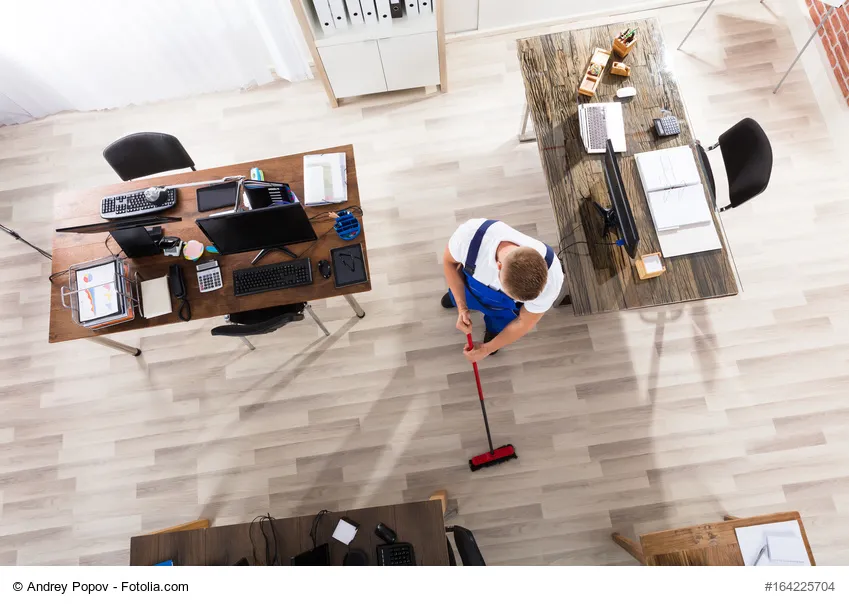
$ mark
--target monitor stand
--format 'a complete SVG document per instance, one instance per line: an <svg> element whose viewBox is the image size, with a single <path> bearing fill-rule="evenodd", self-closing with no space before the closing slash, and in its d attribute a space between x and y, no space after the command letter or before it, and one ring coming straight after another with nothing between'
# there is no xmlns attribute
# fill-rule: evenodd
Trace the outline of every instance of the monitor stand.
<svg viewBox="0 0 849 606"><path fill-rule="evenodd" d="M604 223L601 236L604 238L612 231L616 236L616 233L619 228L619 224L616 212L614 208L608 209L602 206L597 202L593 201L594 206L603 219Z"/></svg>
<svg viewBox="0 0 849 606"><path fill-rule="evenodd" d="M271 247L273 248L262 249L257 255L251 262L251 266L255 264L259 261L266 255L273 251L279 251L284 253L295 259L299 257L286 247Z"/></svg>

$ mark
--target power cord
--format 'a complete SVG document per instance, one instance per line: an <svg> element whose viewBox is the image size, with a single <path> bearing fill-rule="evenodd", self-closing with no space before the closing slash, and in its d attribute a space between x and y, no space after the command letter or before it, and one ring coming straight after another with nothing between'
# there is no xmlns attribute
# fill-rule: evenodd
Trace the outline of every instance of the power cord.
<svg viewBox="0 0 849 606"><path fill-rule="evenodd" d="M311 527L310 533L310 537L312 541L314 550L317 546L317 533L320 523L322 519L326 514L330 513L328 509L323 509L318 512L313 520Z"/></svg>
<svg viewBox="0 0 849 606"><path fill-rule="evenodd" d="M178 310L178 315L180 319L187 322L191 320L192 316L191 307L189 302L187 298L181 298L180 301L181 301L180 306Z"/></svg>
<svg viewBox="0 0 849 606"><path fill-rule="evenodd" d="M253 558L255 562L259 562L256 551L256 545L253 532L254 524L258 523L264 541L265 553L265 566L283 565L280 559L279 543L274 526L275 519L269 514L256 516L249 526L249 538L251 542ZM270 534L267 534L263 522L267 522L270 529ZM272 542L273 544L273 553L272 550Z"/></svg>

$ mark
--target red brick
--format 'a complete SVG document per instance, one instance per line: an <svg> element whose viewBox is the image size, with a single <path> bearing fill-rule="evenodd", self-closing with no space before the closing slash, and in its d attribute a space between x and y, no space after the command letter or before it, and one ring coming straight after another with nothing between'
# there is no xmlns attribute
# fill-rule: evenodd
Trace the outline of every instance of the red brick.
<svg viewBox="0 0 849 606"><path fill-rule="evenodd" d="M810 6L815 16L815 23L819 22L820 18L823 13L822 8L822 4L816 0L810 0Z"/></svg>
<svg viewBox="0 0 849 606"><path fill-rule="evenodd" d="M813 5L809 4L809 12L812 22L815 24L819 23L820 17L816 9Z"/></svg>
<svg viewBox="0 0 849 606"><path fill-rule="evenodd" d="M846 80L842 78L838 78L838 82L845 99L849 100L849 84L848 86Z"/></svg>
<svg viewBox="0 0 849 606"><path fill-rule="evenodd" d="M847 60L848 54L845 52L843 47L839 46L835 46L832 50L835 56L837 65L836 64L835 69L841 68L845 71L849 72L849 60Z"/></svg>
<svg viewBox="0 0 849 606"><path fill-rule="evenodd" d="M844 54L849 58L849 36L844 34L840 38L840 46L844 52Z"/></svg>
<svg viewBox="0 0 849 606"><path fill-rule="evenodd" d="M836 63L836 58L834 53L830 47L824 44L824 48L829 61L829 63L832 68L835 67Z"/></svg>
<svg viewBox="0 0 849 606"><path fill-rule="evenodd" d="M849 32L849 14L843 9L838 9L832 19L839 21L841 25L841 29L846 32Z"/></svg>

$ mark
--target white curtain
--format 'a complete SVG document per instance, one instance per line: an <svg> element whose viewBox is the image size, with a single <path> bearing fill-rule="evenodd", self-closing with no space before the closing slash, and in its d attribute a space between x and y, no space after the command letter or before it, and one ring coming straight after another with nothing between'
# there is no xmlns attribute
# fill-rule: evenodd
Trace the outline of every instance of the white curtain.
<svg viewBox="0 0 849 606"><path fill-rule="evenodd" d="M0 124L18 123L65 110L92 110L119 107L267 83L273 80L272 67L279 77L292 81L310 79L309 52L289 0L0 0Z"/></svg>

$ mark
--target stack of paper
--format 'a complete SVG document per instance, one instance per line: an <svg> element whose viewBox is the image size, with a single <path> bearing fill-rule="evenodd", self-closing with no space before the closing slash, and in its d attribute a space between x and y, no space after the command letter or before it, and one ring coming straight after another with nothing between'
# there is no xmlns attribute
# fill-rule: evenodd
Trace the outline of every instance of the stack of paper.
<svg viewBox="0 0 849 606"><path fill-rule="evenodd" d="M317 205L338 203L347 201L347 184L346 157L344 153L330 153L304 156L304 205Z"/></svg>
<svg viewBox="0 0 849 606"><path fill-rule="evenodd" d="M754 566L756 561L758 566L810 566L810 560L801 533L798 521L788 521L735 528L737 539L745 565Z"/></svg>
<svg viewBox="0 0 849 606"><path fill-rule="evenodd" d="M117 324L134 318L135 311L132 305L128 303L125 278L126 266L118 260L111 260L100 265L75 270L75 279L80 322L83 326L95 329Z"/></svg>
<svg viewBox="0 0 849 606"><path fill-rule="evenodd" d="M718 249L722 246L714 224L710 207L706 199L699 172L691 149L686 146L635 154L635 160L656 229L663 254L666 258L687 254Z"/></svg>

